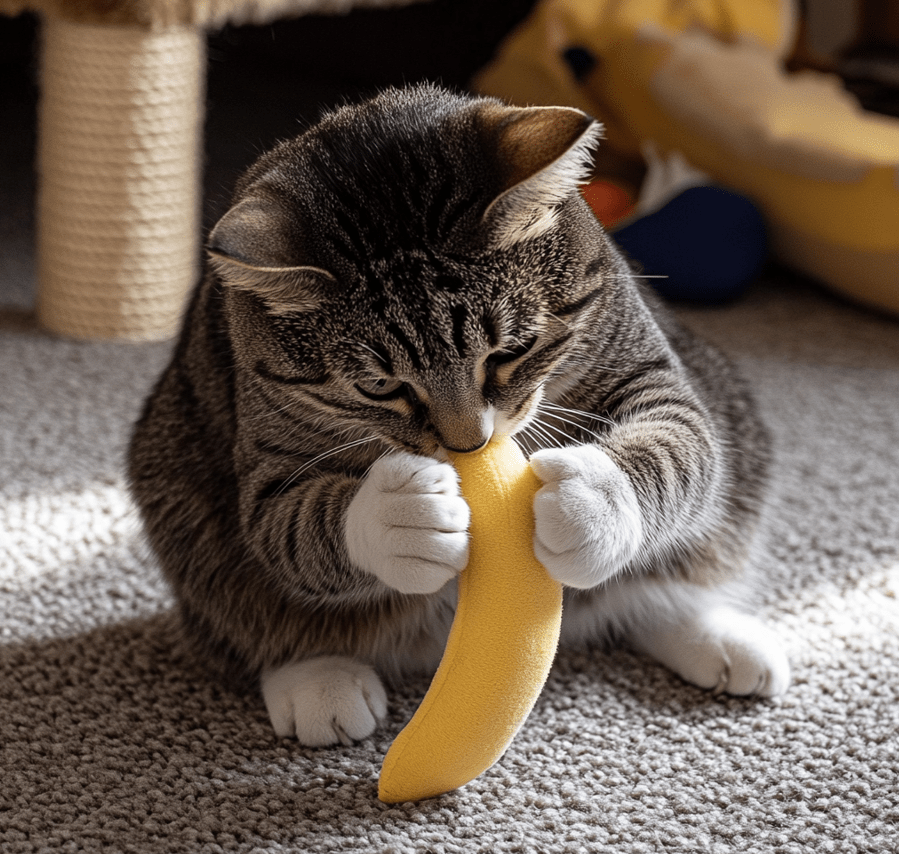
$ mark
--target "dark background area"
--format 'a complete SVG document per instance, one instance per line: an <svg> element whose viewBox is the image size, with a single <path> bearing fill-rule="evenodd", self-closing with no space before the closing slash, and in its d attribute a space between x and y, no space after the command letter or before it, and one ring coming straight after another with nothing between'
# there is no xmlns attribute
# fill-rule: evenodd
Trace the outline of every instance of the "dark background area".
<svg viewBox="0 0 899 854"><path fill-rule="evenodd" d="M209 227L224 210L236 177L257 155L277 141L296 134L332 105L359 99L384 86L430 80L463 89L473 73L488 61L505 35L526 16L537 0L436 0L428 3L385 9L359 9L340 16L307 16L262 26L230 26L209 33L205 146L204 223ZM32 278L26 269L33 232L35 179L33 169L36 139L38 22L35 16L24 15L11 19L0 16L0 273L0 303L8 301L3 292L11 280L21 292L23 278Z"/></svg>
<svg viewBox="0 0 899 854"><path fill-rule="evenodd" d="M346 15L300 17L262 26L230 26L209 33L203 215L207 228L225 211L236 177L255 157L278 140L295 135L331 106L360 98L384 86L429 80L464 89L473 73L488 62L503 39L536 6L536 0L436 0L397 8L355 10ZM28 308L33 302L34 165L36 137L38 22L34 15L0 18L0 303ZM844 81L868 109L899 116L899 35L882 23L897 17L882 0L870 0L871 17L848 50ZM801 38L793 64L797 67L814 65L801 55ZM876 64L859 63L859 58L875 56Z"/></svg>

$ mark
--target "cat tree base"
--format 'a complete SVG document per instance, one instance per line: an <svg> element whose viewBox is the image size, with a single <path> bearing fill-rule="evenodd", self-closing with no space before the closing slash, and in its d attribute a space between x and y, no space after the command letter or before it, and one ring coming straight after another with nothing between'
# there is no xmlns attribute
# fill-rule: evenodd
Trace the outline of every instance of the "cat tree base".
<svg viewBox="0 0 899 854"><path fill-rule="evenodd" d="M186 296L197 278L199 243L199 175L205 72L205 32L201 26L183 25L158 28L85 24L49 17L44 19L40 66L37 239L38 287L37 315L44 329L76 338L155 340L169 338L177 332Z"/></svg>

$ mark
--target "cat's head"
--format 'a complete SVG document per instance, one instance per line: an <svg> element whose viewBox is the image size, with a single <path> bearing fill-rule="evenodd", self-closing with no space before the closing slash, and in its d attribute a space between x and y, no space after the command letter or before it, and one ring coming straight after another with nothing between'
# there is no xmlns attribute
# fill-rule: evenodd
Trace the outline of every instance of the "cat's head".
<svg viewBox="0 0 899 854"><path fill-rule="evenodd" d="M579 194L601 126L572 108L511 108L493 99L461 97L430 86L388 91L370 101L334 111L296 139L281 144L258 161L239 183L233 206L212 231L209 246L212 262L226 287L231 333L240 362L265 382L280 383L285 398L314 409L335 429L358 424L401 447L426 454L442 447L466 452L482 446L494 432L514 433L529 419L547 386L586 358L585 324L604 310L613 273L622 263Z"/></svg>

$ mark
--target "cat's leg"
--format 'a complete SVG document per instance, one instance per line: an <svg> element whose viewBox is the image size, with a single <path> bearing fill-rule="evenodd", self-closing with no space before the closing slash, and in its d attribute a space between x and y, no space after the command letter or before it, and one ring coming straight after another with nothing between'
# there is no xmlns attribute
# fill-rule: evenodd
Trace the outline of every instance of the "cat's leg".
<svg viewBox="0 0 899 854"><path fill-rule="evenodd" d="M687 681L701 687L740 696L746 695L772 697L784 693L790 682L789 663L778 638L758 617L744 613L728 605L721 604L697 613L674 615L657 623L636 627L629 640L635 647L661 662Z"/></svg>
<svg viewBox="0 0 899 854"><path fill-rule="evenodd" d="M617 581L609 586L602 597L592 602L571 603L567 635L572 639L603 635L611 628L633 647L663 664L687 681L700 687L730 694L772 697L784 693L791 682L789 663L779 638L761 619L742 610L735 604L745 597L737 587L710 588L675 580L630 578Z"/></svg>
<svg viewBox="0 0 899 854"><path fill-rule="evenodd" d="M544 484L534 498L535 529L534 552L552 576L568 587L590 591L580 598L569 596L563 614L563 636L603 636L611 629L626 636L634 646L668 666L683 678L700 686L739 695L774 696L785 691L789 683L789 664L775 635L757 618L743 612L737 605L746 599L735 585L707 587L671 579L629 576L625 570L646 540L638 497L630 480L602 449L588 445L539 450L531 456L531 467Z"/></svg>
<svg viewBox="0 0 899 854"><path fill-rule="evenodd" d="M386 693L379 677L371 666L340 656L324 656L289 664L263 672L261 681L262 693L275 733L282 737L295 736L302 745L317 747L341 742L346 745L370 735L387 711Z"/></svg>
<svg viewBox="0 0 899 854"><path fill-rule="evenodd" d="M453 467L430 458L398 452L375 462L362 482L347 511L345 523L346 549L354 565L370 572L394 590L409 594L434 594L462 570L467 564L469 508L459 493L458 478ZM263 671L261 682L262 692L275 732L280 736L295 736L305 746L320 746L341 742L345 744L369 736L386 713L386 695L379 676L372 667L342 656L322 656Z"/></svg>

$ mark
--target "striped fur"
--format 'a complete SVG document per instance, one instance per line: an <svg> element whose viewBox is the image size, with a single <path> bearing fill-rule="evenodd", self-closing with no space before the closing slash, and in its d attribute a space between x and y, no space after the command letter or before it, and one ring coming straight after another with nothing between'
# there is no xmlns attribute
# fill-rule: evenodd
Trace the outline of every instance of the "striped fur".
<svg viewBox="0 0 899 854"><path fill-rule="evenodd" d="M317 126L260 158L238 184L234 206L209 237L212 263L188 310L180 343L136 427L130 451L130 482L151 544L180 604L186 634L201 656L226 677L254 680L266 668L317 655L346 655L370 663L388 680L432 669L439 659L455 606L453 584L432 595L402 595L350 562L343 533L347 509L368 469L383 455L400 450L431 456L478 446L492 430L515 431L523 449L594 443L626 474L638 498L645 537L625 572L629 591L680 578L705 589L736 590L761 509L768 458L766 438L746 389L723 356L686 333L637 282L576 191L598 126L575 110L523 111L424 87L386 92L373 101L328 113ZM569 641L627 631L627 610L614 583L569 596ZM634 611L650 600L633 593Z"/></svg>

